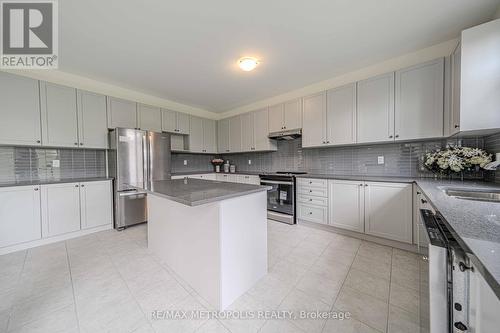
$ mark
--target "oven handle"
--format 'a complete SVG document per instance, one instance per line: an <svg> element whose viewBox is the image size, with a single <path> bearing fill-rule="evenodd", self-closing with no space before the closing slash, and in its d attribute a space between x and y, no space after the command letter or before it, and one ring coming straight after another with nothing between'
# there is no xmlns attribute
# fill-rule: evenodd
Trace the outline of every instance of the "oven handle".
<svg viewBox="0 0 500 333"><path fill-rule="evenodd" d="M289 185L293 185L293 182L274 181L268 180L261 180L261 184L263 183L268 184L272 184Z"/></svg>

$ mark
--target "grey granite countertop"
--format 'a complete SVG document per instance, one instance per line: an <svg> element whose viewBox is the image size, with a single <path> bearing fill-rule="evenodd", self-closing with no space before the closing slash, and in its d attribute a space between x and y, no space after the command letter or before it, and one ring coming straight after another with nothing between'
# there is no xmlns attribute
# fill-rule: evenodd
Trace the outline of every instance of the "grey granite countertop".
<svg viewBox="0 0 500 333"><path fill-rule="evenodd" d="M309 174L297 175L296 178L305 178L328 179L344 180L363 181L386 182L408 183L412 183L415 182L415 178L403 177L379 176L357 176L345 175L323 174L317 174L307 173Z"/></svg>
<svg viewBox="0 0 500 333"><path fill-rule="evenodd" d="M267 191L268 187L266 186L244 184L229 182L223 182L208 180L183 178L185 179L168 180L154 181L146 184L145 188L141 185L133 184L129 184L130 186L142 189L149 193L163 197L170 200L190 206L196 206L215 202L259 192L263 191Z"/></svg>
<svg viewBox="0 0 500 333"><path fill-rule="evenodd" d="M244 175L257 175L257 176L264 173L265 172L261 172L241 171L237 171L234 173L229 173L221 172L217 173L213 171L193 171L189 172L178 172L172 173L172 176L184 176L200 174L234 174L239 175L237 174Z"/></svg>
<svg viewBox="0 0 500 333"><path fill-rule="evenodd" d="M109 180L113 180L113 178L105 177L95 177L93 178L77 178L69 179L47 180L26 181L22 181L0 182L0 187L6 187L23 186L44 185L49 184L68 183L83 182L102 181Z"/></svg>

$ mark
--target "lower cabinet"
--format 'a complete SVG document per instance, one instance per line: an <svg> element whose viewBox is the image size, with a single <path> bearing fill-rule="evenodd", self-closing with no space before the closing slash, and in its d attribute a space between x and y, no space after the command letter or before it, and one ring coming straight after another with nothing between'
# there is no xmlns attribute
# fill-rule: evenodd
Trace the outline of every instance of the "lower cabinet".
<svg viewBox="0 0 500 333"><path fill-rule="evenodd" d="M333 180L329 182L329 224L337 227L359 232L365 232L364 217L364 182L352 181Z"/></svg>
<svg viewBox="0 0 500 333"><path fill-rule="evenodd" d="M113 220L112 212L111 181L97 181L95 182L90 182L80 183L80 201L81 223L81 229L87 229L104 225L112 224Z"/></svg>
<svg viewBox="0 0 500 333"><path fill-rule="evenodd" d="M412 213L413 209L412 194L412 184L382 183L376 183L366 182L365 187L365 233L380 237L408 243L412 243Z"/></svg>
<svg viewBox="0 0 500 333"><path fill-rule="evenodd" d="M297 206L297 218L303 220L322 224L326 224L328 220L327 216L328 212L328 207L317 206L299 203Z"/></svg>
<svg viewBox="0 0 500 333"><path fill-rule="evenodd" d="M40 193L39 186L21 186L17 187L10 187L0 188L0 248L3 247L41 239Z"/></svg>
<svg viewBox="0 0 500 333"><path fill-rule="evenodd" d="M51 237L75 231L80 230L80 194L79 183L66 183L62 184L41 185L42 192L41 196L42 204L42 237Z"/></svg>

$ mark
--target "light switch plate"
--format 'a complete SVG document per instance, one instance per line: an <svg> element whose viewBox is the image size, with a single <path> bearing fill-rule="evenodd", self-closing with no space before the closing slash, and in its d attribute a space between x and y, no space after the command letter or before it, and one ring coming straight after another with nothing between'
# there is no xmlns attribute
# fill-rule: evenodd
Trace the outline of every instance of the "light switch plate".
<svg viewBox="0 0 500 333"><path fill-rule="evenodd" d="M57 168L61 167L60 166L60 160L53 160L52 163L52 167Z"/></svg>
<svg viewBox="0 0 500 333"><path fill-rule="evenodd" d="M185 166L189 163L188 162L187 160L184 160L183 163Z"/></svg>
<svg viewBox="0 0 500 333"><path fill-rule="evenodd" d="M384 164L384 156L378 156L378 162L379 166L380 164Z"/></svg>
<svg viewBox="0 0 500 333"><path fill-rule="evenodd" d="M251 165L252 163L251 159L248 160L248 165Z"/></svg>

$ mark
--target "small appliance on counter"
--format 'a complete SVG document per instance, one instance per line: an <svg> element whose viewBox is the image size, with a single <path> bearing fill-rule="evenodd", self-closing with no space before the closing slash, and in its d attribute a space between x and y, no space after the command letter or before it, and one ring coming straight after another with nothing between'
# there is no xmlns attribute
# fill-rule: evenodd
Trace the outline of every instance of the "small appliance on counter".
<svg viewBox="0 0 500 333"><path fill-rule="evenodd" d="M272 186L268 191L267 201L268 217L270 219L289 224L296 224L296 175L305 174L307 172L294 172L278 171L280 172L259 175L261 185Z"/></svg>
<svg viewBox="0 0 500 333"><path fill-rule="evenodd" d="M230 173L235 173L236 171L236 167L233 163L231 166L230 164Z"/></svg>

